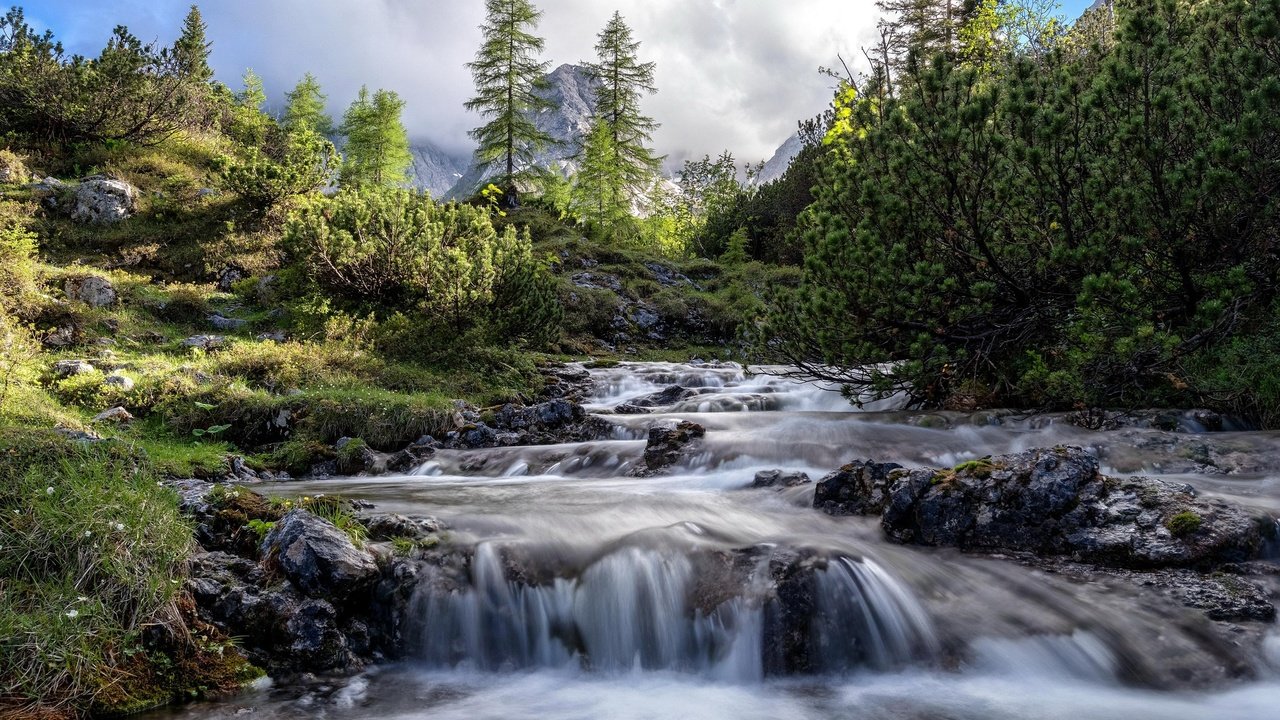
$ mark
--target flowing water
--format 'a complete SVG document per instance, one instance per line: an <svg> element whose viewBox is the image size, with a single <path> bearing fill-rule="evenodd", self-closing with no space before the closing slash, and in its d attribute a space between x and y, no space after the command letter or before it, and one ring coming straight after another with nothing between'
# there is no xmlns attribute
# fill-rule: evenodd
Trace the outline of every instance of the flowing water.
<svg viewBox="0 0 1280 720"><path fill-rule="evenodd" d="M463 562L426 568L411 602L406 635L411 660L331 687L274 688L227 703L185 710L189 717L233 717L251 707L255 717L402 718L866 718L936 719L1052 718L1280 718L1280 634L1266 627L1240 628L1238 641L1207 630L1204 615L1131 583L1050 573L1009 559L887 544L871 519L827 517L811 509L813 486L747 491L755 472L772 469L804 472L814 479L855 458L944 467L982 456L1066 443L1093 448L1109 473L1163 474L1187 480L1200 491L1280 513L1280 434L1246 431L1203 433L1197 416L1186 414L1176 432L1131 428L1102 433L1079 429L1060 417L906 412L892 400L856 407L832 389L722 365L627 364L595 372L589 408L614 424L609 440L553 446L441 452L410 476L311 481L271 488L276 494L336 493L373 502L379 512L434 516L448 525L447 546L466 549ZM695 420L709 431L701 449L661 478L629 477L642 460L648 427ZM675 386L691 389L684 398L646 414L614 415L615 407ZM1208 683L1214 691L1185 690Z"/></svg>

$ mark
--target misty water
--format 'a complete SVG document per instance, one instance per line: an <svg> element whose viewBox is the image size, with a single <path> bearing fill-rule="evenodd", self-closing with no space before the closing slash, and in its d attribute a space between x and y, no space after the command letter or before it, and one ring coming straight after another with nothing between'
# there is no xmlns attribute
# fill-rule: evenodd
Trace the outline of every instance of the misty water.
<svg viewBox="0 0 1280 720"><path fill-rule="evenodd" d="M813 484L784 489L746 490L758 470L802 471L815 480L844 463L861 458L943 468L986 455L1068 443L1096 451L1106 473L1175 476L1203 493L1280 513L1280 434L1234 429L1209 433L1194 413L1175 418L1176 430L1130 427L1109 431L1086 431L1058 417L1004 413L919 413L901 410L893 399L857 408L833 389L726 365L627 364L595 371L589 409L613 424L609 440L553 446L441 452L409 476L308 481L264 488L274 495L339 494L373 503L378 511L439 518L448 528L444 545L466 550L459 568L424 568L406 620L407 661L343 681L264 688L231 701L178 711L188 718L307 718L733 718L997 719L1002 718L1276 718L1280 712L1280 633L1266 627L1240 628L1238 643L1206 629L1206 616L1138 584L1054 574L1019 560L889 544L873 519L828 517L812 509ZM703 449L660 478L629 476L642 460L648 428L692 419L708 429ZM813 573L813 598L804 636L786 641L805 650L799 662L782 647L772 569L784 561ZM646 414L616 415L616 407L674 385L696 391L689 397Z"/></svg>

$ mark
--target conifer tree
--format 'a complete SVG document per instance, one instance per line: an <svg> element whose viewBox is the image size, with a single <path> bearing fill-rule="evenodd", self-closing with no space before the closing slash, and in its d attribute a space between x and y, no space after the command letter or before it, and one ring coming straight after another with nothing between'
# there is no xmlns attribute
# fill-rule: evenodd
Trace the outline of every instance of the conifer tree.
<svg viewBox="0 0 1280 720"><path fill-rule="evenodd" d="M644 191L661 165L661 160L646 145L659 125L651 118L642 114L639 106L642 95L656 93L654 82L655 62L640 63L636 54L640 42L633 40L632 32L620 13L616 12L598 37L596 46L597 62L586 64L590 76L598 82L596 113L609 132L611 159L622 182L609 189L620 194L610 200L610 205L627 205L630 199Z"/></svg>
<svg viewBox="0 0 1280 720"><path fill-rule="evenodd" d="M266 95L262 79L250 68L245 71L242 79L243 89L236 94L237 103L242 107L256 110L260 110L266 101Z"/></svg>
<svg viewBox="0 0 1280 720"><path fill-rule="evenodd" d="M536 149L556 143L554 139L536 127L532 117L540 112L554 108L554 104L538 93L547 88L546 74L550 63L537 59L544 46L543 39L533 34L541 15L528 0L486 0L486 21L481 27L483 42L473 62L466 64L473 74L477 95L465 104L467 109L477 112L488 121L469 133L479 144L477 154L479 167L499 169L494 181L505 193L504 201L510 206L518 203L518 181L529 174Z"/></svg>
<svg viewBox="0 0 1280 720"><path fill-rule="evenodd" d="M179 74L191 80L202 83L209 82L213 77L213 72L207 63L212 44L206 38L207 26L203 20L198 6L193 4L185 18L181 35L173 47L174 58Z"/></svg>
<svg viewBox="0 0 1280 720"><path fill-rule="evenodd" d="M626 192L627 180L622 164L618 162L611 124L604 117L598 117L584 143L580 158L580 166L573 179L572 200L573 209L580 218L590 224L600 235L606 237L613 236L630 215Z"/></svg>
<svg viewBox="0 0 1280 720"><path fill-rule="evenodd" d="M287 104L282 122L286 130L293 132L308 130L322 136L332 136L335 130L332 118L326 113L326 104L327 96L322 93L319 84L314 76L308 71L291 92L286 93Z"/></svg>
<svg viewBox="0 0 1280 720"><path fill-rule="evenodd" d="M345 113L340 131L347 139L343 149L345 157L341 172L341 183L346 186L387 186L401 184L407 181L407 171L412 161L407 133L401 121L401 113L405 104L395 92L380 89L371 95L363 86L358 97Z"/></svg>

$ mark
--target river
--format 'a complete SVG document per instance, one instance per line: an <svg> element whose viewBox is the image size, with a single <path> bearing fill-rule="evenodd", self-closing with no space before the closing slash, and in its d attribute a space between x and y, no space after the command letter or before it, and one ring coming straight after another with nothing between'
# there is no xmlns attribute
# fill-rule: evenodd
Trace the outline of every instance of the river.
<svg viewBox="0 0 1280 720"><path fill-rule="evenodd" d="M445 544L473 549L464 579L426 571L412 602L405 635L411 660L348 680L263 688L230 701L172 711L184 717L501 719L760 718L977 719L1030 718L1258 718L1280 718L1280 633L1269 627L1226 628L1142 585L1054 572L1014 559L888 544L873 519L828 517L812 509L813 484L783 489L745 490L758 471L780 469L820 476L856 458L945 468L984 455L1066 444L1090 447L1110 474L1160 474L1191 483L1200 492L1280 513L1280 434L1244 430L1206 433L1202 415L1173 416L1174 430L1128 427L1107 431L1082 430L1059 416L1021 416L1010 413L913 413L890 400L857 408L835 390L722 364L685 365L652 363L593 370L594 390L586 403L615 427L610 439L566 445L441 452L409 476L335 479L265 487L274 495L339 494L373 503L378 511L436 517L448 527ZM640 463L650 425L694 420L708 430L702 449L660 478L630 477ZM812 574L805 619L781 618L770 600L782 561ZM676 385L684 397L649 414L618 415L615 407Z"/></svg>

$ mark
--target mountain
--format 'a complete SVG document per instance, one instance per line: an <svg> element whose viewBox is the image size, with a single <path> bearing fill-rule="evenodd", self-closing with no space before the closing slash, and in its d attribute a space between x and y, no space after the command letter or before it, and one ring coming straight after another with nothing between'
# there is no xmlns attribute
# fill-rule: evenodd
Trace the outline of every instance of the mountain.
<svg viewBox="0 0 1280 720"><path fill-rule="evenodd" d="M799 154L803 147L799 134L795 133L780 146L771 159L765 163L760 174L755 180L755 185L763 185L781 178L786 172L794 158Z"/></svg>
<svg viewBox="0 0 1280 720"><path fill-rule="evenodd" d="M436 198L443 198L465 173L467 169L467 161L450 155L429 141L418 141L411 146L412 164L410 171L410 181L413 186L426 191Z"/></svg>
<svg viewBox="0 0 1280 720"><path fill-rule="evenodd" d="M557 140L560 144L538 150L533 164L538 167L554 169L567 176L577 169L571 158L577 153L579 140L589 133L595 109L595 86L584 67L565 63L546 77L551 86L540 94L554 104L555 108L535 115L533 119L538 129ZM474 155L461 176L445 196L451 199L458 199L470 196L489 178L496 174L497 168L482 172L474 168L478 160Z"/></svg>

